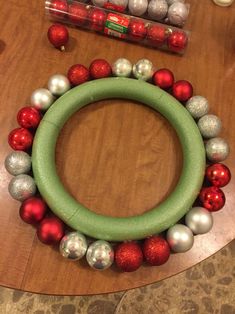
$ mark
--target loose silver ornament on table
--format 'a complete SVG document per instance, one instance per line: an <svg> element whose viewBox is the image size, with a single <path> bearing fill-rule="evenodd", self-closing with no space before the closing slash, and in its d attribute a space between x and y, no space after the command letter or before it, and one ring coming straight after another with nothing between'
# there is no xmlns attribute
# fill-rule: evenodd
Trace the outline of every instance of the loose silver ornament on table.
<svg viewBox="0 0 235 314"><path fill-rule="evenodd" d="M60 243L60 252L62 256L68 259L73 260L78 260L82 258L86 253L87 249L87 243L86 239L84 235L78 232L70 232L63 237Z"/></svg>
<svg viewBox="0 0 235 314"><path fill-rule="evenodd" d="M193 118L198 119L196 118L200 118L205 115L209 112L209 104L206 98L202 97L204 96L194 96L189 99L186 104L186 109L189 111Z"/></svg>
<svg viewBox="0 0 235 314"><path fill-rule="evenodd" d="M99 270L103 270L108 268L113 264L114 256L114 252L112 246L107 242L102 240L98 240L98 241L93 242L88 248L86 256L87 261L90 266L95 269Z"/></svg>
<svg viewBox="0 0 235 314"><path fill-rule="evenodd" d="M213 0L215 4L216 4L220 6L224 6L224 7L232 5L232 2L233 4L234 0Z"/></svg>
<svg viewBox="0 0 235 314"><path fill-rule="evenodd" d="M124 8L122 9L126 9L126 8L128 4L128 0L109 0L109 2L115 5Z"/></svg>
<svg viewBox="0 0 235 314"><path fill-rule="evenodd" d="M218 136L221 130L222 126L221 120L215 115L211 114L207 114L200 118L198 122L198 127L201 133L204 138L212 138Z"/></svg>
<svg viewBox="0 0 235 314"><path fill-rule="evenodd" d="M17 176L15 175L26 174L31 170L31 158L26 152L20 151L15 151L17 152L13 152L8 155L5 160L5 167L8 172L12 175Z"/></svg>
<svg viewBox="0 0 235 314"><path fill-rule="evenodd" d="M131 75L132 71L132 65L130 61L124 58L120 58L116 60L112 66L112 70L113 74L114 75L118 77L129 77Z"/></svg>
<svg viewBox="0 0 235 314"><path fill-rule="evenodd" d="M128 5L129 10L132 15L139 16L143 15L147 10L148 4L148 0L129 0Z"/></svg>
<svg viewBox="0 0 235 314"><path fill-rule="evenodd" d="M184 25L187 19L189 13L187 5L184 3L178 2L176 2L169 6L167 17L170 24L172 24L181 27Z"/></svg>
<svg viewBox="0 0 235 314"><path fill-rule="evenodd" d="M60 96L67 92L70 88L70 83L67 77L63 75L59 74L57 74L52 76L51 76L48 82L48 88L51 93L56 96Z"/></svg>
<svg viewBox="0 0 235 314"><path fill-rule="evenodd" d="M25 174L21 174L12 178L12 179L9 184L8 188L9 192L12 197L13 198L19 201L23 201L29 198L35 194L36 192L36 185L33 178L30 176Z"/></svg>
<svg viewBox="0 0 235 314"><path fill-rule="evenodd" d="M43 88L39 88L32 93L31 98L31 105L35 107L37 109L45 111L51 106L55 99L51 92L47 89Z"/></svg>
<svg viewBox="0 0 235 314"><path fill-rule="evenodd" d="M186 215L185 218L185 222L186 224L191 230L194 234L202 234L206 233L210 231L213 225L213 219L212 215L209 211L202 207L195 207L191 209L190 210Z"/></svg>
<svg viewBox="0 0 235 314"><path fill-rule="evenodd" d="M163 20L166 15L168 11L168 5L166 1L167 0L151 0L148 5L148 13L149 17L153 19L154 20Z"/></svg>
<svg viewBox="0 0 235 314"><path fill-rule="evenodd" d="M228 157L230 150L228 143L222 138L218 137L217 138L213 138L207 141L206 146L205 144L207 158L211 161L214 162L219 162L223 161Z"/></svg>
<svg viewBox="0 0 235 314"><path fill-rule="evenodd" d="M191 249L193 245L194 241L194 237L192 231L186 226L181 224L177 224L172 227L169 228L167 232L167 240L172 250L173 251L177 253L185 252Z"/></svg>
<svg viewBox="0 0 235 314"><path fill-rule="evenodd" d="M105 3L109 2L106 0L92 0L92 2L94 6L103 7Z"/></svg>
<svg viewBox="0 0 235 314"><path fill-rule="evenodd" d="M154 72L154 68L152 62L147 59L140 59L135 65L134 63L133 70L133 76L134 74L135 78L140 79L146 81L152 78Z"/></svg>

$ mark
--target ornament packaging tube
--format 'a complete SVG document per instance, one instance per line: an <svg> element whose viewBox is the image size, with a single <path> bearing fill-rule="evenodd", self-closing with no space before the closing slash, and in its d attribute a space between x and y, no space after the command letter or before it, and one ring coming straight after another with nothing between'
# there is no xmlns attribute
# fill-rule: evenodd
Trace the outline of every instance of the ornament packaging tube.
<svg viewBox="0 0 235 314"><path fill-rule="evenodd" d="M81 28L97 32L104 35L118 38L122 40L134 42L138 44L179 54L183 54L187 46L189 33L182 29L164 24L154 22L140 18L127 15L119 12L115 12L76 1L68 1L68 3L64 0L46 0L45 5L46 13L52 21L70 24Z"/></svg>

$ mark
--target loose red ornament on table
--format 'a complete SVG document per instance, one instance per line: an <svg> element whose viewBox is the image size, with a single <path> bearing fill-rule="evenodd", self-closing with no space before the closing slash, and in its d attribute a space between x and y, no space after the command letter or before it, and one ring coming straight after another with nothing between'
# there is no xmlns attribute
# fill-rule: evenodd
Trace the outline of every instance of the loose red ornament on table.
<svg viewBox="0 0 235 314"><path fill-rule="evenodd" d="M20 208L19 214L20 214L21 219L25 222L29 224L35 224L39 222L43 219L45 215L47 210L47 206L45 202L39 197L31 197L23 202Z"/></svg>
<svg viewBox="0 0 235 314"><path fill-rule="evenodd" d="M144 39L147 33L147 29L144 22L140 20L136 19L134 19L130 21L129 28L128 27L129 34L132 38L132 39L136 40L140 40Z"/></svg>
<svg viewBox="0 0 235 314"><path fill-rule="evenodd" d="M32 146L33 140L33 136L29 130L25 128L17 128L13 130L12 130L9 135L8 138L8 142L11 147L15 150L26 151Z"/></svg>
<svg viewBox="0 0 235 314"><path fill-rule="evenodd" d="M17 115L17 120L20 126L24 128L33 128L33 129L37 128L41 120L41 115L39 111L36 108L32 107L22 107L24 108L20 109Z"/></svg>
<svg viewBox="0 0 235 314"><path fill-rule="evenodd" d="M199 198L201 202L203 207L207 209L208 211L212 212L220 210L224 205L225 203L225 196L222 190L217 187L213 186L212 187L208 187L202 188L201 192L200 190Z"/></svg>
<svg viewBox="0 0 235 314"><path fill-rule="evenodd" d="M93 79L97 79L101 78L110 77L112 74L112 69L110 65L106 60L102 59L96 59L91 63L89 68L90 74Z"/></svg>
<svg viewBox="0 0 235 314"><path fill-rule="evenodd" d="M174 76L172 72L170 70L166 69L159 69L159 70L155 72L153 76L153 80L154 84L165 90L166 90L172 87L174 83Z"/></svg>
<svg viewBox="0 0 235 314"><path fill-rule="evenodd" d="M167 36L166 31L164 26L156 25L152 25L148 28L147 33L147 38L152 45L157 46L163 45L167 38Z"/></svg>
<svg viewBox="0 0 235 314"><path fill-rule="evenodd" d="M144 241L143 250L144 257L147 263L153 266L158 266L164 264L169 259L170 253L170 248L168 243L163 237L159 236L153 236L149 238L148 238Z"/></svg>
<svg viewBox="0 0 235 314"><path fill-rule="evenodd" d="M172 31L174 32L170 34L167 40L167 44L169 49L174 52L181 52L186 48L188 40L188 38L185 32L181 31Z"/></svg>
<svg viewBox="0 0 235 314"><path fill-rule="evenodd" d="M57 23L58 24L54 24L49 27L47 35L50 42L54 47L59 49L63 51L64 49L65 51L65 46L67 43L69 39L69 34L67 29L64 25Z"/></svg>
<svg viewBox="0 0 235 314"><path fill-rule="evenodd" d="M56 217L52 217L48 218L44 218L41 222L37 230L37 235L39 239L42 243L50 245L59 243L62 238L64 235L64 226L63 222Z"/></svg>
<svg viewBox="0 0 235 314"><path fill-rule="evenodd" d="M106 13L102 10L94 8L94 10L93 8L89 14L90 29L93 30L98 31L102 31L104 27L106 20Z"/></svg>
<svg viewBox="0 0 235 314"><path fill-rule="evenodd" d="M227 185L230 181L231 179L231 173L228 167L221 163L216 163L211 165L206 168L206 179L214 186L219 187L223 187Z"/></svg>
<svg viewBox="0 0 235 314"><path fill-rule="evenodd" d="M49 11L51 15L53 15L57 17L63 17L67 14L68 8L67 1L65 0L52 0L50 3L50 7Z"/></svg>
<svg viewBox="0 0 235 314"><path fill-rule="evenodd" d="M191 84L188 81L184 80L179 80L173 84L172 91L173 96L178 100L182 102L186 102L188 99L192 97L193 93L193 88Z"/></svg>
<svg viewBox="0 0 235 314"><path fill-rule="evenodd" d="M69 5L69 11L68 9L69 14L68 17L71 22L76 24L79 25L84 25L88 20L88 11L84 5L75 2Z"/></svg>
<svg viewBox="0 0 235 314"><path fill-rule="evenodd" d="M90 74L88 69L84 66L80 64L76 64L72 66L71 66L69 70L68 71L67 76L71 84L71 85L76 86L86 82L90 79Z"/></svg>
<svg viewBox="0 0 235 314"><path fill-rule="evenodd" d="M127 243L122 243L118 245L115 251L115 260L117 267L126 272L131 272L137 270L141 265L143 261L143 254L140 245L135 242L125 242Z"/></svg>

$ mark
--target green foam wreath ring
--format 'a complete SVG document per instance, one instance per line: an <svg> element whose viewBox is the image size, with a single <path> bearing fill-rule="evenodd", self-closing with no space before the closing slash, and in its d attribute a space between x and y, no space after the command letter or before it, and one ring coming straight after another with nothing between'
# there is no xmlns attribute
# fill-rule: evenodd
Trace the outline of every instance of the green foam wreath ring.
<svg viewBox="0 0 235 314"><path fill-rule="evenodd" d="M203 182L205 167L205 151L203 141L197 126L193 119L184 107L173 97L159 88L143 81L124 78L107 78L89 82L74 88L59 98L50 108L45 115L38 128L34 139L32 155L32 164L35 181L41 194L53 212L70 227L94 238L112 241L137 240L164 231L179 221L190 208L197 197ZM149 106L161 113L171 124L175 129L181 142L183 153L183 167L181 176L176 187L169 197L157 207L140 215L122 218L97 214L82 205L67 192L61 182L56 170L55 161L55 148L58 135L66 121L79 109L93 102L113 98L120 98L134 100Z"/></svg>

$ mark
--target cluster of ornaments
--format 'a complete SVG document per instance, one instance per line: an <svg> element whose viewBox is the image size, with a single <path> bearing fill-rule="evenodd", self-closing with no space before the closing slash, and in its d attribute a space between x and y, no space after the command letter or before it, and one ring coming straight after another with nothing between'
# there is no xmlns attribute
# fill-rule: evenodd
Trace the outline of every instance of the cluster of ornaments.
<svg viewBox="0 0 235 314"><path fill-rule="evenodd" d="M17 116L19 127L10 132L8 139L9 145L15 150L5 159L5 166L8 172L14 176L9 185L9 193L15 199L22 202L19 213L23 221L36 226L39 240L44 243L50 245L59 244L60 252L62 256L70 260L78 260L85 256L89 265L93 268L99 270L108 269L114 262L121 271L129 272L137 270L144 261L148 264L154 266L162 265L169 259L171 251L179 253L186 252L194 245L194 235L207 233L212 228L213 222L212 212L220 210L225 205L225 196L221 188L227 185L231 178L230 169L220 162L225 160L229 153L228 143L222 138L218 137L221 130L221 120L215 115L209 114L209 105L207 99L201 96L193 96L193 88L189 81L183 80L175 81L174 74L168 69L155 69L151 61L143 58L133 65L128 59L120 58L111 65L104 59L95 59L88 68L80 64L76 64L70 67L66 76L58 74L51 77L48 82L48 88L39 88L32 93L30 106L20 109ZM78 231L65 233L66 227L62 221L50 213L47 205L38 193L31 169L31 160L30 153L33 142L33 137L43 115L57 98L61 96L71 88L92 80L111 76L120 77L131 77L150 82L172 94L176 99L182 103L195 120L202 135L205 140L205 149L209 165L205 171L205 185L197 196L201 206L191 208L184 218L185 224L178 223L167 230L166 235L151 235L143 241L130 241L112 245L106 241L88 239Z"/></svg>

